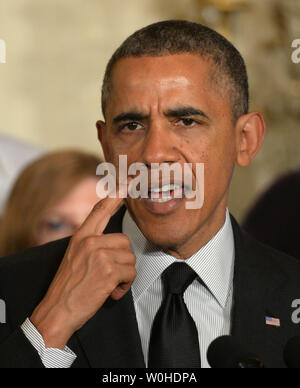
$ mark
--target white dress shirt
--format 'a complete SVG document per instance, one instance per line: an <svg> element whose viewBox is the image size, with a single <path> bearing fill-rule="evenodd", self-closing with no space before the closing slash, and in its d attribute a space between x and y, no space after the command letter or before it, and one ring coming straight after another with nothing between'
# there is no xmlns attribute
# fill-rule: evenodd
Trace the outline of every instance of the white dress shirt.
<svg viewBox="0 0 300 388"><path fill-rule="evenodd" d="M184 295L184 299L188 309L196 324L198 331L202 368L209 368L206 356L207 348L213 340L222 335L230 334L233 284L234 250L234 238L229 213L227 209L225 223L215 236L204 246L192 256L185 261L198 275L208 288L203 287L197 279L188 287ZM166 268L175 262L181 261L162 251L147 240L132 219L127 211L123 219L122 230L131 240L131 247L137 258L136 264L137 274L136 278L132 285L132 293L136 312L139 331L146 365L148 361L148 351L151 329L154 318L162 302L163 295L161 275ZM22 326L23 331L40 355L43 363L46 367L66 368L71 366L77 356L68 348L57 353L57 349L52 349L47 352L41 336L28 319Z"/></svg>

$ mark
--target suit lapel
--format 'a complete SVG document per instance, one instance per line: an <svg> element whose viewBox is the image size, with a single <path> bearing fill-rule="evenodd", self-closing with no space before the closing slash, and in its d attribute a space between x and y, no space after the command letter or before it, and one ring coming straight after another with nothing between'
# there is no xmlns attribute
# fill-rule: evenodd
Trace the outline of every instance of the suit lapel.
<svg viewBox="0 0 300 388"><path fill-rule="evenodd" d="M245 348L255 353L262 358L269 367L276 366L282 366L282 352L280 348L284 337L284 333L286 324L285 320L287 316L282 312L281 291L283 286L287 280L284 275L274 270L272 264L263 254L259 244L242 231L234 219L232 217L232 223L234 232L236 255L235 261L234 282L233 310L232 315L232 333ZM281 322L280 328L266 325L266 317L278 318Z"/></svg>
<svg viewBox="0 0 300 388"><path fill-rule="evenodd" d="M76 338L88 361L90 367L95 368L124 368L145 367L133 300L130 290L121 300L117 301L109 299L98 311L76 334ZM126 208L122 207L111 219L104 233L122 233L122 221ZM75 340L74 337L72 340L74 345Z"/></svg>

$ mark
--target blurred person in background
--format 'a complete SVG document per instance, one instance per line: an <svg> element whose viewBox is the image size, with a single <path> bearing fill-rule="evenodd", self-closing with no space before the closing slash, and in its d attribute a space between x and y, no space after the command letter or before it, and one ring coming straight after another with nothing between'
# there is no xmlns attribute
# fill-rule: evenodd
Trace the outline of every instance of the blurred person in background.
<svg viewBox="0 0 300 388"><path fill-rule="evenodd" d="M245 218L243 226L245 230L257 239L267 245L269 245L278 250L300 259L299 233L300 227L300 170L283 175L275 181L258 199Z"/></svg>
<svg viewBox="0 0 300 388"><path fill-rule="evenodd" d="M61 151L46 155L29 165L20 175L12 189L5 208L0 226L0 257L7 255L32 247L63 238L72 234L78 229L99 199L96 193L96 169L101 160L94 155L76 151Z"/></svg>

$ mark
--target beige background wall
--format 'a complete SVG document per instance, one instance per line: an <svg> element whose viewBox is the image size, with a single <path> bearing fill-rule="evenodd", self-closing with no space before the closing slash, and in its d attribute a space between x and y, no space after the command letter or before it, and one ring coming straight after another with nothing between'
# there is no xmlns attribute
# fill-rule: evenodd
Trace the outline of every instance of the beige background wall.
<svg viewBox="0 0 300 388"><path fill-rule="evenodd" d="M252 108L262 110L267 120L268 133L263 149L252 165L243 171L237 170L234 179L230 204L232 211L240 221L254 199L278 174L300 167L300 66L291 62L291 41L300 37L300 4L298 0L142 0L0 0L0 39L5 39L7 46L7 64L0 64L0 131L50 150L67 147L75 147L99 153L94 123L100 116L100 88L105 66L110 56L124 38L137 29L149 23L169 18L184 18L205 23L225 33L237 46L245 57L248 66L252 98Z"/></svg>

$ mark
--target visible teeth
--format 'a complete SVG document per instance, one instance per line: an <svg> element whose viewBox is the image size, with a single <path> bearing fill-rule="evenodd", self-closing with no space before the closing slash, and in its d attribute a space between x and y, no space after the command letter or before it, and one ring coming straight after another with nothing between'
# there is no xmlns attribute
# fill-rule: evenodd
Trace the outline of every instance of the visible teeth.
<svg viewBox="0 0 300 388"><path fill-rule="evenodd" d="M173 199L172 197L167 197L165 198L161 198L153 199L152 197L151 201L160 203L167 202Z"/></svg>
<svg viewBox="0 0 300 388"><path fill-rule="evenodd" d="M170 185L165 185L161 188L153 188L152 187L151 192L157 193L162 192L168 192L182 187L180 185L176 185L172 184Z"/></svg>

